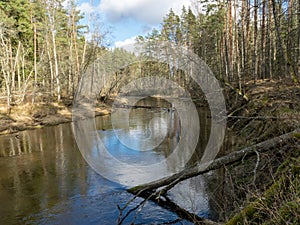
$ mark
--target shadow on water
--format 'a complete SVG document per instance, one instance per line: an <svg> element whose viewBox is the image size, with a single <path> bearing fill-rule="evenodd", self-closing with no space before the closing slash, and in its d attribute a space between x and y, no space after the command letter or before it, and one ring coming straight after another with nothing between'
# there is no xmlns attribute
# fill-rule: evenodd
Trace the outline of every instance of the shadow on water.
<svg viewBox="0 0 300 225"><path fill-rule="evenodd" d="M62 124L57 126L34 130L23 131L18 134L0 136L0 224L116 224L119 214L118 205L123 206L132 196L122 186L107 180L92 170L86 163L77 147L72 133L71 124ZM168 110L166 103L157 102L162 108L148 109L133 109L130 113L132 132L136 132L135 135L148 135L138 133L137 130L143 130L153 116L169 113L173 118L169 135L155 151L142 152L130 151L119 142L112 129L109 116L97 117L96 124L99 134L103 139L106 146L114 156L124 160L130 160L134 163L152 163L168 156L179 141L180 136L178 132L180 124L176 118L176 111ZM199 176L180 183L170 192L170 196L178 205L207 218L217 218L217 213L214 208L215 202L211 202L207 183L210 178L206 176ZM144 224L169 222L178 219L175 214L160 207L148 201L134 222ZM200 111L201 135L198 144L198 150L189 163L192 164L196 163L209 135L209 112ZM136 198L128 207L134 208L142 199ZM135 213L127 218L124 224L130 224L134 219ZM217 179L223 174L216 174ZM185 224L189 222L181 221Z"/></svg>

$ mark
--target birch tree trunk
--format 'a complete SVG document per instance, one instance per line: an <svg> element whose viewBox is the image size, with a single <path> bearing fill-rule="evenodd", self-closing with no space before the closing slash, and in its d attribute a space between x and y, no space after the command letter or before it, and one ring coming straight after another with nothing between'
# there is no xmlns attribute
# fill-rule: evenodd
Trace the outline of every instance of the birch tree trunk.
<svg viewBox="0 0 300 225"><path fill-rule="evenodd" d="M34 84L32 99L32 104L36 103L35 102L35 97L37 86L37 75L38 77L37 71L38 73L37 68L37 34L36 23L35 18L32 19L34 34L33 40L34 44L33 42L34 48Z"/></svg>
<svg viewBox="0 0 300 225"><path fill-rule="evenodd" d="M54 76L56 80L57 90L57 101L59 102L61 99L61 91L60 82L59 73L58 62L57 49L56 45L55 28L55 19L53 14L50 19L51 30L52 44L53 51L54 65Z"/></svg>

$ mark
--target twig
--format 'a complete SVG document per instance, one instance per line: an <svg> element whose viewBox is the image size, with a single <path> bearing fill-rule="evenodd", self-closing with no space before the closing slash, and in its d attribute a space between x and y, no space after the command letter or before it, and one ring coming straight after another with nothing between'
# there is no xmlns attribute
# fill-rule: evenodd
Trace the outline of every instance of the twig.
<svg viewBox="0 0 300 225"><path fill-rule="evenodd" d="M262 120L276 120L285 119L289 119L291 118L284 117L268 116L234 116L228 115L227 118L232 118L247 119Z"/></svg>
<svg viewBox="0 0 300 225"><path fill-rule="evenodd" d="M254 186L255 184L256 176L256 172L258 168L260 161L260 155L256 150L255 152L257 156L257 159L255 167L253 172L254 174L253 181L252 182Z"/></svg>
<svg viewBox="0 0 300 225"><path fill-rule="evenodd" d="M123 211L128 207L130 203L134 201L143 191L142 189L141 191L138 192L140 193L138 193L132 198L128 201L126 203L124 207L123 205L122 209L118 204L117 207L119 209L120 213L119 215L117 224L120 225L121 225L126 218L133 212L137 209L143 204L145 204L145 203L151 196L150 197L143 200L142 202L132 209L128 211L124 217L122 217Z"/></svg>

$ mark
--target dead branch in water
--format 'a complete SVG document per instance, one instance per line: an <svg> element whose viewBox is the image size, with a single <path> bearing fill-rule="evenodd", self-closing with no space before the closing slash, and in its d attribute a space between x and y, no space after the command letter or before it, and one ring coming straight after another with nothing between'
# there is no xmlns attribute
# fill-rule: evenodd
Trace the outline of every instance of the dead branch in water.
<svg viewBox="0 0 300 225"><path fill-rule="evenodd" d="M268 140L262 142L243 149L238 151L232 152L226 155L216 159L211 162L207 168L202 165L196 166L191 168L187 168L180 172L165 178L159 179L159 180L148 183L134 187L128 190L130 193L137 194L141 192L145 192L147 191L153 192L153 190L166 186L167 186L167 190L164 188L165 192L173 187L178 183L189 178L203 174L208 172L234 163L238 161L249 157L255 154L265 152L279 145L282 145L294 138L294 134L300 133L300 129L296 129L296 130ZM160 191L161 195L163 193Z"/></svg>
<svg viewBox="0 0 300 225"><path fill-rule="evenodd" d="M127 191L137 196L152 200L161 206L177 213L179 217L195 222L196 220L196 224L217 224L212 221L202 218L183 209L178 206L170 200L169 200L165 194L178 183L185 180L220 168L243 160L257 154L261 153L266 152L276 147L284 145L288 143L295 138L295 134L300 133L300 129L296 129L296 130L251 146L238 151L232 152L226 155L221 157L214 160L207 166L200 165L190 168L185 169L180 172L165 178L131 188Z"/></svg>

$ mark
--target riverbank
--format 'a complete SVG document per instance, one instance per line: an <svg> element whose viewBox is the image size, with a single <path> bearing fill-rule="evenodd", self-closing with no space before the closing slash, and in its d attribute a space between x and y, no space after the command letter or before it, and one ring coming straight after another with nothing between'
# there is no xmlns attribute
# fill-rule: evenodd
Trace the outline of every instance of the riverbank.
<svg viewBox="0 0 300 225"><path fill-rule="evenodd" d="M238 136L247 137L248 145L252 144L255 142L265 140L277 134L281 134L292 130L300 126L300 85L292 83L285 83L278 81L265 81L259 80L256 84L250 83L246 84L244 90L244 97L231 88L226 86L224 93L227 102L228 122L228 127ZM45 126L49 126L72 121L72 100L64 100L60 103L37 103L33 104L29 103L13 106L9 115L6 112L6 104L0 104L0 134L7 134L29 129L39 128ZM95 112L97 116L102 115L106 115L110 113L110 104L99 102L96 106Z"/></svg>
<svg viewBox="0 0 300 225"><path fill-rule="evenodd" d="M289 83L278 81L265 81L259 80L256 84L250 83L246 84L245 87L244 92L248 100L239 95L232 90L227 89L227 94L228 122L228 126L238 136L246 137L248 145L268 139L290 131L300 127L300 84Z"/></svg>
<svg viewBox="0 0 300 225"><path fill-rule="evenodd" d="M249 159L238 162L236 164L226 168L224 189L230 194L226 198L226 203L222 206L223 214L221 220L229 225L238 224L300 224L300 191L299 187L300 176L299 172L300 148L300 134L296 133L290 142L283 144L279 143L279 147L272 148L267 152L263 154L258 153ZM248 101L240 95L231 90L228 96L229 110L228 126L236 136L246 141L240 143L239 149L270 139L300 128L300 85L292 83L285 83L278 81L259 81L256 85L248 83L245 87L245 91Z"/></svg>
<svg viewBox="0 0 300 225"><path fill-rule="evenodd" d="M0 105L0 135L5 134L10 134L29 129L34 129L41 128L46 126L50 126L57 125L63 123L72 122L72 102L66 100L59 103L40 103L32 104L28 103L15 106L13 106L9 115L6 112L6 105ZM102 115L106 115L110 113L110 106L104 103L97 103L95 110L95 115L98 116Z"/></svg>

